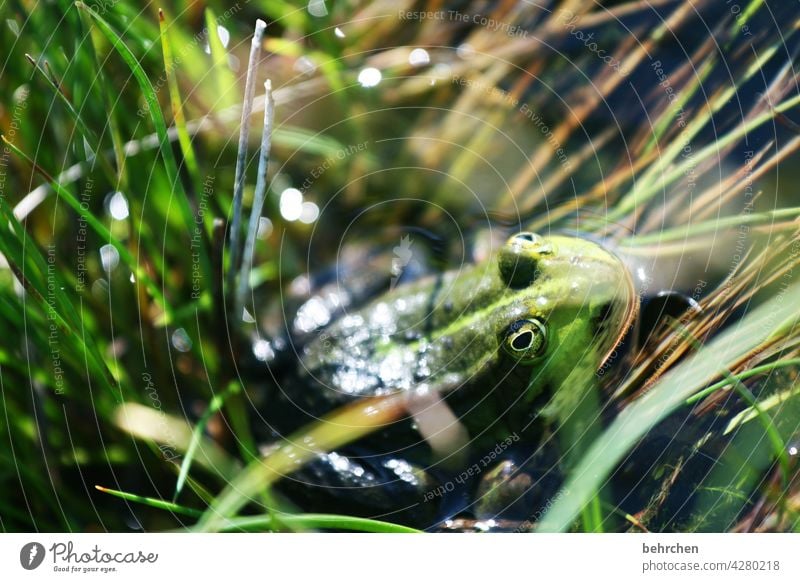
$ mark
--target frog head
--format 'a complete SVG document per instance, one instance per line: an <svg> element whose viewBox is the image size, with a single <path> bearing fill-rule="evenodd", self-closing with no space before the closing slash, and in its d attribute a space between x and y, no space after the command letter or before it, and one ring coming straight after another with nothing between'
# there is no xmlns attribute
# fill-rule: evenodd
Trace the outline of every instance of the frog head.
<svg viewBox="0 0 800 582"><path fill-rule="evenodd" d="M528 232L522 232L510 237L497 254L498 283L506 287L504 294L510 301L492 315L498 322L497 330L499 347L508 355L524 365L533 365L547 357L575 361L580 355L571 350L593 351L599 367L612 351L633 321L637 306L632 280L622 261L600 244L582 238L565 236L542 236ZM575 342L584 342L590 337L590 345Z"/></svg>
<svg viewBox="0 0 800 582"><path fill-rule="evenodd" d="M499 251L483 262L448 271L392 290L357 311L347 315L326 330L323 341L314 341L306 350L303 365L323 386L331 398L382 394L419 388L444 394L467 383L479 382L483 376L501 363L533 367L532 372L541 371L541 384L580 362L591 373L600 366L624 334L636 311L636 298L628 271L616 256L597 243L577 237L520 232L509 238Z"/></svg>

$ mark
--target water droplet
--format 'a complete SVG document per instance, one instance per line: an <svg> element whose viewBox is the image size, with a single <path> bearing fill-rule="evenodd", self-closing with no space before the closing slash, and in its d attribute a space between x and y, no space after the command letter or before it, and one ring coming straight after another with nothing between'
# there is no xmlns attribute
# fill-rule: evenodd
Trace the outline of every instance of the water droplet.
<svg viewBox="0 0 800 582"><path fill-rule="evenodd" d="M107 206L109 214L116 220L125 220L129 215L129 207L125 196L121 191L116 191L107 198Z"/></svg>
<svg viewBox="0 0 800 582"><path fill-rule="evenodd" d="M427 65L430 61L430 57L428 52L424 49L420 48L415 48L417 49L412 50L409 56L408 60L410 64L414 66L418 66Z"/></svg>
<svg viewBox="0 0 800 582"><path fill-rule="evenodd" d="M182 352L186 352L190 351L192 346L192 342L188 334L184 328L177 328L173 333L171 337L171 341L174 348Z"/></svg>
<svg viewBox="0 0 800 582"><path fill-rule="evenodd" d="M228 30L222 25L217 25L217 33L223 47L227 49L230 39L230 34ZM203 49L206 54L211 54L210 44L207 38L204 44Z"/></svg>
<svg viewBox="0 0 800 582"><path fill-rule="evenodd" d="M129 280L131 283L135 283L136 281L134 273L131 273Z"/></svg>
<svg viewBox="0 0 800 582"><path fill-rule="evenodd" d="M346 36L344 32L338 27L337 26L334 30L334 34L339 38L345 38Z"/></svg>
<svg viewBox="0 0 800 582"><path fill-rule="evenodd" d="M248 308L243 308L242 316L242 320L246 323L254 323L255 319L251 313L246 309Z"/></svg>
<svg viewBox="0 0 800 582"><path fill-rule="evenodd" d="M259 220L257 232L257 237L262 240L265 239L271 235L273 231L273 225L270 219L266 217L260 217Z"/></svg>
<svg viewBox="0 0 800 582"><path fill-rule="evenodd" d="M306 201L308 202L303 202L301 212L299 219L302 223L307 224L311 224L316 221L320 214L319 207L313 202Z"/></svg>
<svg viewBox="0 0 800 582"><path fill-rule="evenodd" d="M360 71L358 77L358 81L363 87L368 88L376 86L382 81L382 73L377 69L373 67L367 67Z"/></svg>
<svg viewBox="0 0 800 582"><path fill-rule="evenodd" d="M279 206L280 208L280 212L284 219L291 222L300 219L302 212L303 200L303 196L301 192L295 188L286 188L281 194Z"/></svg>
<svg viewBox="0 0 800 582"><path fill-rule="evenodd" d="M227 48L229 44L230 38L230 33L227 28L221 25L217 25L217 31L218 35L223 47Z"/></svg>
<svg viewBox="0 0 800 582"><path fill-rule="evenodd" d="M308 4L307 9L310 15L317 17L323 17L327 15L328 11L326 6L324 0L309 0Z"/></svg>
<svg viewBox="0 0 800 582"><path fill-rule="evenodd" d="M28 85L24 84L18 87L14 92L12 96L13 101L15 104L20 103L26 100L29 95L29 89Z"/></svg>
<svg viewBox="0 0 800 582"><path fill-rule="evenodd" d="M118 266L120 258L118 250L112 244L106 244L99 249L102 267L108 274Z"/></svg>
<svg viewBox="0 0 800 582"><path fill-rule="evenodd" d="M289 290L293 295L300 296L310 294L311 284L309 277L304 275L300 275L293 280L290 284Z"/></svg>
<svg viewBox="0 0 800 582"><path fill-rule="evenodd" d="M253 354L259 361L266 362L273 360L275 356L275 353L269 341L263 339L259 339L252 345Z"/></svg>
<svg viewBox="0 0 800 582"><path fill-rule="evenodd" d="M331 313L323 301L317 297L313 297L299 308L294 323L295 330L306 333L327 325L330 321L331 317Z"/></svg>
<svg viewBox="0 0 800 582"><path fill-rule="evenodd" d="M94 150L91 145L86 138L87 137L83 137L83 142L84 152L87 158L89 159L94 158L95 154Z"/></svg>
<svg viewBox="0 0 800 582"><path fill-rule="evenodd" d="M16 21L12 19L6 19L6 21L7 25L12 32L16 37L19 37L20 31L19 27Z"/></svg>

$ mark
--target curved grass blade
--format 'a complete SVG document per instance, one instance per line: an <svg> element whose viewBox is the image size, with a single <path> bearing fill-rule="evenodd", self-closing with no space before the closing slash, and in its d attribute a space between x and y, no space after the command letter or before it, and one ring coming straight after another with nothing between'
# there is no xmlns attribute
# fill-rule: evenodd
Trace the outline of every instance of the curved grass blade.
<svg viewBox="0 0 800 582"><path fill-rule="evenodd" d="M745 225L752 226L769 225L786 220L797 220L800 216L800 207L790 207L761 212L756 212L742 215L722 217L710 220L673 228L665 229L652 234L642 235L636 235L623 239L620 244L626 247L633 247L673 241L683 241L696 236L723 231L728 228L732 229Z"/></svg>
<svg viewBox="0 0 800 582"><path fill-rule="evenodd" d="M180 470L176 484L173 500L177 499L181 492L185 483L194 457L202 438L203 433L208 422L212 415L219 411L228 396L238 391L238 385L231 385L233 386L221 394L215 395L211 401L207 409L198 421L193 429L192 436L182 461Z"/></svg>
<svg viewBox="0 0 800 582"><path fill-rule="evenodd" d="M755 367L739 374L734 374L714 384L690 397L686 400L686 405L692 405L714 392L727 386L731 385L733 381L741 381L767 372L771 372L782 367L800 365L800 358L790 358ZM733 429L731 424L725 433ZM762 407L766 404L762 402Z"/></svg>
<svg viewBox="0 0 800 582"><path fill-rule="evenodd" d="M87 364L95 377L99 378L112 392L116 393L115 381L110 372L92 335L85 333L85 323L64 290L60 274L56 269L50 269L38 247L31 239L26 230L16 218L4 199L0 196L0 214L4 217L14 236L0 237L0 252L6 256L10 267L19 281L41 306L43 312L54 323L76 348L74 353L85 355ZM30 162L32 161L2 135L1 140L10 150ZM18 241L19 249L12 245L13 241Z"/></svg>
<svg viewBox="0 0 800 582"><path fill-rule="evenodd" d="M174 459L176 453L186 453L193 439L192 427L184 420L138 403L128 402L118 406L113 413L113 422L118 428L135 437L147 442L154 442L162 452L169 449ZM235 477L240 468L239 463L214 442L201 435L197 440L193 461L227 482Z"/></svg>
<svg viewBox="0 0 800 582"><path fill-rule="evenodd" d="M143 504L151 507L197 518L202 515L202 511L159 499L155 498L142 496L117 490L107 488L99 485L95 485L95 489L101 492L106 493L130 501Z"/></svg>
<svg viewBox="0 0 800 582"><path fill-rule="evenodd" d="M196 191L200 191L199 167L195 156L190 137L186 128L186 121L184 113L175 70L176 65L172 53L171 40L169 34L169 26L166 21L166 17L162 9L159 9L159 23L163 57L168 88L175 126L178 136L178 140L187 169Z"/></svg>
<svg viewBox="0 0 800 582"><path fill-rule="evenodd" d="M103 71L98 49L101 43L101 34L91 23L90 17L86 13L79 12L82 21L90 33L91 42L87 43L94 62L97 80L100 86L105 107L108 114L108 128L112 143L113 152L117 168L117 180L119 189L124 191L128 190L128 177L126 169L126 159L120 123L115 112L116 98L112 94L113 90Z"/></svg>
<svg viewBox="0 0 800 582"><path fill-rule="evenodd" d="M212 9L207 7L205 11L205 17L208 43L213 63L213 70L216 87L217 101L215 105L219 105L223 109L237 104L240 100L237 89L238 85L236 77L228 65L229 56L218 34L218 20Z"/></svg>
<svg viewBox="0 0 800 582"><path fill-rule="evenodd" d="M757 407L752 405L732 418L722 434L727 434L744 425L754 419L758 418L759 414L766 414L780 408L787 401L798 396L798 386L792 386L790 389L779 392L757 403ZM800 365L800 359L793 359L789 362L794 365Z"/></svg>
<svg viewBox="0 0 800 582"><path fill-rule="evenodd" d="M287 474L297 470L320 453L353 441L397 419L406 413L406 394L393 394L358 401L335 411L310 426L305 427L286 439L285 443L262 458L252 462L233 479L204 514L197 527L201 531L218 531L227 527L229 520L257 494Z"/></svg>
<svg viewBox="0 0 800 582"><path fill-rule="evenodd" d="M397 524L365 518L332 514L282 514L277 517L266 515L238 517L230 520L228 524L222 531L274 531L284 525L296 530L313 529L343 530L370 533L422 533L420 530Z"/></svg>
<svg viewBox="0 0 800 582"><path fill-rule="evenodd" d="M396 524L363 517L355 517L325 513L308 513L290 514L286 513L276 517L269 515L256 515L232 519L222 531L273 531L281 529L281 525L286 525L294 529L332 529L373 533L422 533L420 530ZM95 489L121 499L191 517L201 517L203 511L154 497L147 497L96 485Z"/></svg>
<svg viewBox="0 0 800 582"><path fill-rule="evenodd" d="M781 470L784 486L788 484L790 469L789 458L784 446L783 438L769 415L767 415L755 397L750 391L742 382L731 377L730 373L726 371L725 376L731 380L732 385L739 395L747 402L750 407L749 409L761 423L775 455L778 460Z"/></svg>
<svg viewBox="0 0 800 582"><path fill-rule="evenodd" d="M248 516L234 519L221 531L275 531L287 526L293 529L331 529L375 533L421 533L420 530L392 523L364 518L333 514L282 514L276 517L269 515ZM202 511L175 503L155 498L143 496L95 485L96 490L136 503L140 503L158 509L169 511L174 513L196 518L202 516Z"/></svg>

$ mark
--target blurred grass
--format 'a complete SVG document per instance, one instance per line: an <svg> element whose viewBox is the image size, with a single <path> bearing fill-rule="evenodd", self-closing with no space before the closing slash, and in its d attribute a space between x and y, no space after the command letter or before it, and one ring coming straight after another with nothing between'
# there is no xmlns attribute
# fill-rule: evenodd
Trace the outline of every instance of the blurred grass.
<svg viewBox="0 0 800 582"><path fill-rule="evenodd" d="M606 236L621 249L652 255L670 252L666 242L681 243L679 253L746 225L753 229L753 250L736 269L748 283L735 299L720 285L703 316L689 324L697 342L707 341L735 316L748 326L747 311L777 294L775 279L760 275L764 247L785 245L797 231L797 204L769 184L799 145L779 118L797 111L796 79L791 67L797 31L792 19L751 39L753 53L741 49L740 28L764 13L769 3L752 1L738 19L722 12L715 46L686 32L698 23L685 3L662 3L662 25L643 3L609 3L577 10L600 38L612 39L616 58L647 73L648 50L670 67L681 99L669 104L651 78L642 87L650 119L625 119L625 85L550 17L527 5L475 3L473 9L532 31L530 36L498 39L482 27L407 25L394 3L333 3L324 17L311 17L303 2L194 3L58 2L43 11L28 1L1 5L0 127L4 136L0 212L7 227L0 236L0 250L8 265L0 270L0 384L3 412L0 416L0 528L6 531L169 529L181 526L166 509L185 508L194 518L237 476L259 490L268 479L254 469L252 437L229 427L241 424L243 402L256 397L257 387L240 385L239 370L253 329L236 325L229 343L221 279L224 257L214 218L230 219L239 103L254 19L269 20L261 78L272 78L278 107L273 144L273 178L265 212L274 228L257 246L257 293L269 298L294 276L332 261L343 223L367 205L412 193L444 207L468 231L482 205L543 228L568 228ZM717 354L716 368L699 370L689 341L670 351L678 332L667 333L618 386L609 387L636 423L615 439L615 452L602 456L593 480L579 476L543 527L565 530L621 456L663 416L636 413L669 393L671 410L711 384L704 398L718 398L731 375L748 381L787 446L797 434L796 391L746 372L761 365L768 375L798 354L791 320L765 323L773 331L747 347L747 358ZM355 143L369 146L332 164L303 194L326 212L316 226L282 220L276 196ZM346 518L284 513L279 526L274 515L233 518L240 528L391 528ZM438 226L443 215L408 205L370 216L360 241L383 243L392 225ZM748 451L747 444L764 438L764 426L741 419L729 454L752 459L751 487L777 457L770 447ZM765 500L781 510L778 528L797 527L799 487L793 473L783 490L764 489ZM725 496L701 502L715 508L692 529L735 528L741 507ZM575 163L568 169L559 164L554 148L512 104L514 99L537 111ZM760 213L738 214L731 197L744 189L745 170L761 180ZM365 66L379 67L384 77L378 91L359 86L357 74ZM617 509L593 505L590 529L616 524ZM704 487L713 497L742 476L719 470ZM797 258L786 248L772 263L773 277L793 268ZM410 47L427 47L432 63L416 68L407 61ZM730 161L744 146L761 152L750 169ZM117 190L126 197L128 216L114 219L109 202ZM119 265L104 269L100 249L108 244L117 250ZM113 486L132 506L95 491L93 485ZM631 47L617 16L644 42ZM253 167L244 193L249 208L255 184ZM688 48L675 62L669 39ZM690 169L698 180L695 196L687 196ZM654 371L653 361L668 353L667 369ZM681 158L685 139L694 144L691 159ZM34 206L22 216L15 207L26 200ZM312 227L316 246L305 259ZM684 379L682 393L672 392L677 377ZM677 120L682 115L691 120L684 132ZM332 443L355 435L328 435ZM738 400L730 410L750 410Z"/></svg>

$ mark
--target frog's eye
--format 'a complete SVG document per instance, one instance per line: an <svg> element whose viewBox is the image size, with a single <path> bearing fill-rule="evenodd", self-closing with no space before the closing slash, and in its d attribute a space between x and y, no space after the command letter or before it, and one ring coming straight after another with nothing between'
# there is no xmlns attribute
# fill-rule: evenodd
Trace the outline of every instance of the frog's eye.
<svg viewBox="0 0 800 582"><path fill-rule="evenodd" d="M543 323L536 319L517 320L508 327L503 343L503 347L506 352L513 357L523 362L529 362L541 355L544 351L546 344L546 329Z"/></svg>

